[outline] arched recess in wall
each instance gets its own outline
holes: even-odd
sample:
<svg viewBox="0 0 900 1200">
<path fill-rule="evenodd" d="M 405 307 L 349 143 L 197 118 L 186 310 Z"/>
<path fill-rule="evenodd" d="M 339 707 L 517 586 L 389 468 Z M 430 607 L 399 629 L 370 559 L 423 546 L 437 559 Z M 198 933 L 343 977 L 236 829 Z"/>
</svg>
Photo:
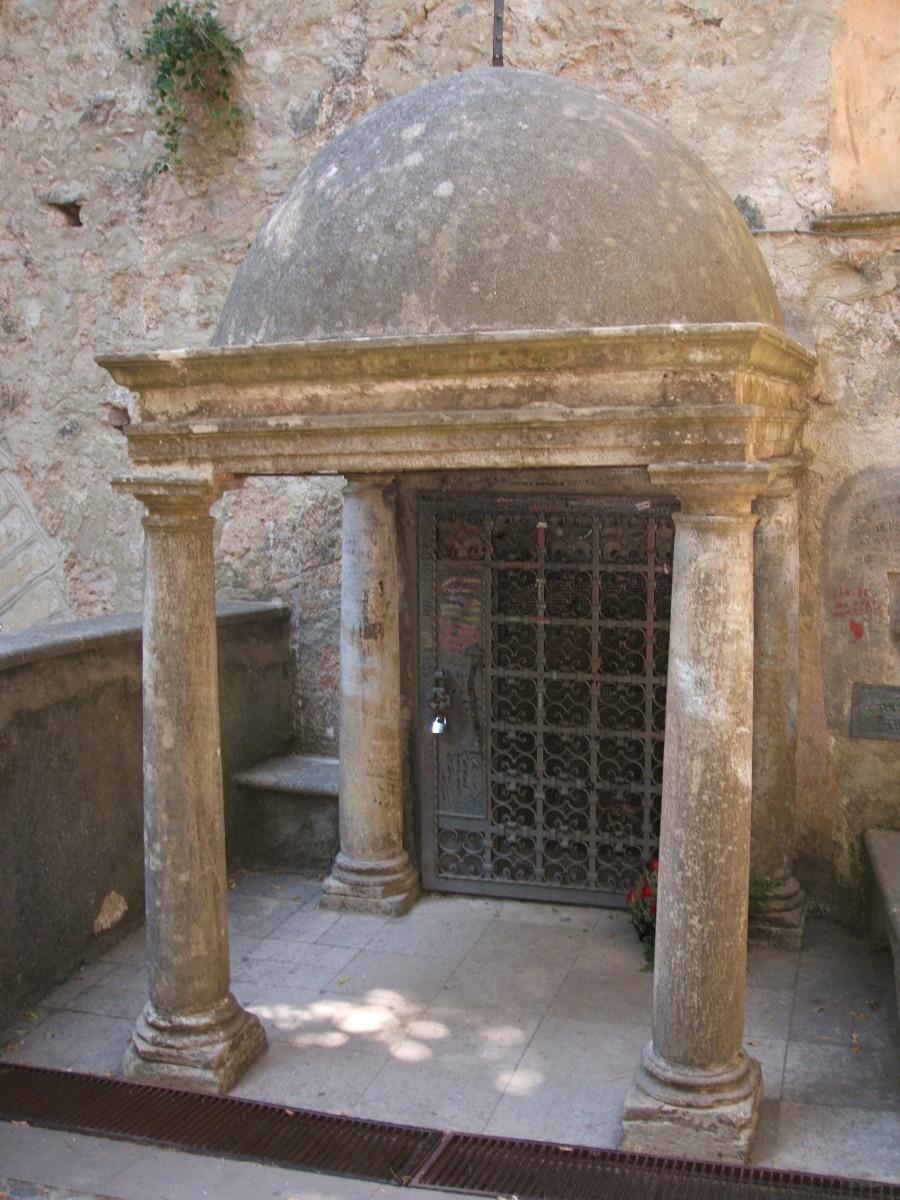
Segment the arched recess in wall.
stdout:
<svg viewBox="0 0 900 1200">
<path fill-rule="evenodd" d="M 900 77 L 896 68 L 900 57 L 900 8 L 895 0 L 845 0 L 832 48 L 831 88 L 831 169 L 833 209 L 837 212 L 900 211 Z"/>
</svg>

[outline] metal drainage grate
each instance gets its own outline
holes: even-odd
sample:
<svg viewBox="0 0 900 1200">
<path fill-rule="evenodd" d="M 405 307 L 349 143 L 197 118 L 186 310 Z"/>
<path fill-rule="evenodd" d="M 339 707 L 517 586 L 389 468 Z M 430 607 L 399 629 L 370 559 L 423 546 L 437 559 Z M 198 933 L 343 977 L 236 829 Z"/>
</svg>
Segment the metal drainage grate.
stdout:
<svg viewBox="0 0 900 1200">
<path fill-rule="evenodd" d="M 900 1186 L 728 1164 L 666 1158 L 622 1152 L 453 1133 L 447 1137 L 437 1157 L 423 1168 L 415 1184 L 490 1196 L 516 1197 L 520 1200 L 852 1200 L 900 1200 Z"/>
<path fill-rule="evenodd" d="M 19 1120 L 69 1131 L 138 1141 L 173 1148 L 385 1183 L 524 1200 L 900 1200 L 900 1185 L 634 1154 L 486 1136 L 449 1133 L 295 1109 L 267 1103 L 217 1096 L 16 1064 L 0 1063 L 0 1119 Z"/>
<path fill-rule="evenodd" d="M 441 1142 L 440 1132 L 320 1113 L 224 1096 L 208 1095 L 81 1074 L 0 1063 L 0 1119 L 23 1120 L 55 1128 L 162 1145 L 173 1148 L 390 1183 L 405 1182 Z"/>
</svg>

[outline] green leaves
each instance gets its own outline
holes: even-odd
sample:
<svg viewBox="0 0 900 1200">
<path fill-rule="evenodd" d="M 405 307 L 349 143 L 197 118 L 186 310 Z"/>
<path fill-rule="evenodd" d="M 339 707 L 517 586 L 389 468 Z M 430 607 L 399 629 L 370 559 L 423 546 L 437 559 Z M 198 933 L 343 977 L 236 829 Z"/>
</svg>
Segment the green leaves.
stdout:
<svg viewBox="0 0 900 1200">
<path fill-rule="evenodd" d="M 182 163 L 179 153 L 181 135 L 188 122 L 190 110 L 194 107 L 219 130 L 238 137 L 243 121 L 241 110 L 231 99 L 230 88 L 233 66 L 243 58 L 241 49 L 233 42 L 215 16 L 209 3 L 202 10 L 188 0 L 173 0 L 158 7 L 148 27 L 143 30 L 141 45 L 137 51 L 127 50 L 125 55 L 133 61 L 154 63 L 157 72 L 150 86 L 154 114 L 161 120 L 156 130 L 163 143 L 163 151 L 148 170 L 155 175 L 174 169 L 180 176 Z"/>
</svg>

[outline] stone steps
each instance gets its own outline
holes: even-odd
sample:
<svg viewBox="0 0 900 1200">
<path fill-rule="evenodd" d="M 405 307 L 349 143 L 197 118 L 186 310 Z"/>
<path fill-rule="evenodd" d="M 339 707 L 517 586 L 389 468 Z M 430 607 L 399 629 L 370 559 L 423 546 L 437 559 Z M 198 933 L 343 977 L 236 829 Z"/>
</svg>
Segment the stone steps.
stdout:
<svg viewBox="0 0 900 1200">
<path fill-rule="evenodd" d="M 864 839 L 874 876 L 873 934 L 876 944 L 888 943 L 893 954 L 898 1018 L 900 1022 L 900 831 L 872 829 L 866 831 Z"/>
<path fill-rule="evenodd" d="M 337 758 L 298 753 L 272 759 L 235 775 L 234 780 L 243 795 L 245 811 L 244 829 L 245 839 L 241 857 L 245 866 L 323 871 L 330 868 L 339 847 L 338 817 L 339 767 Z"/>
</svg>

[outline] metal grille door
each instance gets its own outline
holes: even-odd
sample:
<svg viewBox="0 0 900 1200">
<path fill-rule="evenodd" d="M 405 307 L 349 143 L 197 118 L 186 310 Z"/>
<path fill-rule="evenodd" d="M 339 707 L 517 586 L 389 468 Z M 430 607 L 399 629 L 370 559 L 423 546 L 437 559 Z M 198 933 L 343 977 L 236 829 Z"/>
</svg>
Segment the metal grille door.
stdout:
<svg viewBox="0 0 900 1200">
<path fill-rule="evenodd" d="M 421 778 L 424 882 L 434 890 L 620 904 L 658 847 L 673 537 L 672 504 L 652 499 L 423 497 L 420 514 Z"/>
</svg>

